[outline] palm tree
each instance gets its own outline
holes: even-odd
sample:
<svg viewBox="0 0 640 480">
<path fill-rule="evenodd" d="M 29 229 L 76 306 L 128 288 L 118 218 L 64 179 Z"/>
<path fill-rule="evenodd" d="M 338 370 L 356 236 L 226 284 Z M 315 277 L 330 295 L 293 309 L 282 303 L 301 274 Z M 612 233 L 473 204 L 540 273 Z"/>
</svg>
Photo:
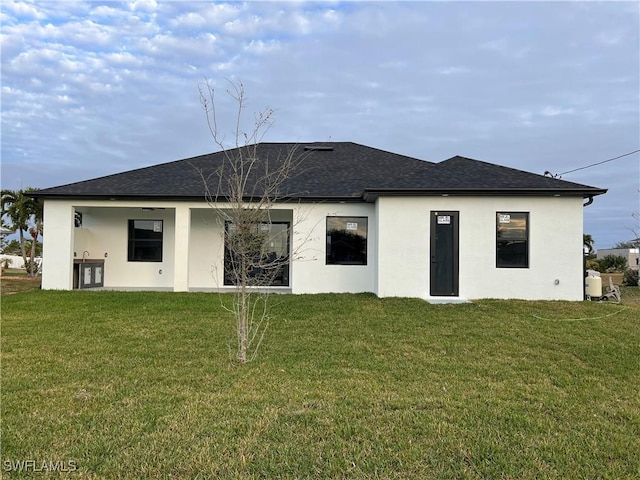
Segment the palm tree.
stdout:
<svg viewBox="0 0 640 480">
<path fill-rule="evenodd" d="M 18 230 L 20 240 L 21 252 L 25 266 L 28 266 L 27 273 L 31 276 L 35 275 L 34 262 L 35 251 L 34 245 L 38 235 L 42 233 L 43 208 L 40 201 L 29 196 L 28 194 L 38 190 L 34 188 L 28 188 L 25 190 L 12 190 L 4 189 L 0 191 L 1 214 L 10 220 L 14 229 Z M 31 248 L 30 257 L 31 263 L 27 262 L 25 239 L 24 232 L 29 231 L 34 241 Z"/>
<path fill-rule="evenodd" d="M 583 234 L 583 245 L 588 248 L 588 255 L 592 255 L 594 251 L 593 247 L 595 242 L 594 241 L 591 234 Z"/>
</svg>

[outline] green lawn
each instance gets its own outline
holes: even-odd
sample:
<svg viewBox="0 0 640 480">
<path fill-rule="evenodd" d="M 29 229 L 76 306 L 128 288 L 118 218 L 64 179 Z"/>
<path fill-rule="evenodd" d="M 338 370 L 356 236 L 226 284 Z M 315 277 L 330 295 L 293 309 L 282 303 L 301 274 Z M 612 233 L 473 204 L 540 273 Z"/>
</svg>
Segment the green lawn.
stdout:
<svg viewBox="0 0 640 480">
<path fill-rule="evenodd" d="M 42 478 L 46 472 L 10 472 L 10 466 L 26 461 L 78 470 L 61 474 L 60 478 L 162 478 L 185 479 L 225 478 L 640 479 L 640 305 L 557 302 L 486 301 L 457 305 L 432 305 L 413 299 L 379 299 L 370 295 L 273 296 L 273 320 L 257 361 L 244 366 L 234 365 L 228 345 L 233 345 L 232 321 L 220 307 L 220 296 L 212 294 L 79 292 L 32 291 L 2 297 L 1 378 L 2 478 Z"/>
</svg>

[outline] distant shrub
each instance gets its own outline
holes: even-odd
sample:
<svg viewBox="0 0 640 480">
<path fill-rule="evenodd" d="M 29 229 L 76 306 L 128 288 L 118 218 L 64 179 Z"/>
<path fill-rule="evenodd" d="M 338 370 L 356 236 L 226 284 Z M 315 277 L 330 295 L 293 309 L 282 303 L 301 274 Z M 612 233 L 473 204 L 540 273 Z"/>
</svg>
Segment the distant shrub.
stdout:
<svg viewBox="0 0 640 480">
<path fill-rule="evenodd" d="M 627 260 L 625 257 L 617 255 L 608 255 L 603 258 L 599 260 L 600 266 L 601 269 L 599 271 L 608 273 L 623 272 L 627 269 Z"/>
<path fill-rule="evenodd" d="M 600 272 L 601 264 L 600 266 L 600 261 L 595 259 L 588 259 L 586 262 L 586 269 L 589 270 L 594 270 Z"/>
<path fill-rule="evenodd" d="M 28 259 L 24 267 L 27 272 L 27 273 L 31 273 L 32 275 L 36 275 L 39 273 L 40 265 L 38 262 L 34 261 L 32 266 L 32 261 Z"/>
<path fill-rule="evenodd" d="M 640 277 L 639 270 L 627 269 L 624 274 L 623 277 L 623 284 L 627 286 L 640 286 L 639 279 Z"/>
</svg>

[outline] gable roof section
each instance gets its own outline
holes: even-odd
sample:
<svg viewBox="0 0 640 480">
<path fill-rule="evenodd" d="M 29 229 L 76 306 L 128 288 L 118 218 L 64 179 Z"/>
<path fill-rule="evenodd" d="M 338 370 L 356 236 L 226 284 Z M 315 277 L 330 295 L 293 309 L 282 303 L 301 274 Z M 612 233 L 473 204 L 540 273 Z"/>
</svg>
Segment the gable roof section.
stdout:
<svg viewBox="0 0 640 480">
<path fill-rule="evenodd" d="M 538 195 L 561 194 L 587 197 L 602 194 L 604 190 L 457 156 L 436 164 L 350 142 L 330 142 L 309 144 L 281 143 L 262 143 L 257 146 L 258 159 L 274 167 L 290 150 L 296 155 L 305 155 L 300 170 L 283 184 L 284 198 L 306 200 L 334 199 L 339 200 L 363 200 L 372 201 L 380 195 L 439 195 L 443 194 L 488 195 Z M 208 178 L 210 192 L 218 183 L 217 173 L 225 161 L 225 153 L 232 156 L 235 150 L 228 150 L 157 165 L 66 185 L 39 190 L 36 196 L 47 199 L 106 199 L 204 199 L 206 191 L 203 178 Z"/>
<path fill-rule="evenodd" d="M 427 176 L 414 178 L 412 184 L 402 188 L 386 190 L 382 189 L 365 189 L 364 199 L 370 199 L 380 195 L 398 195 L 419 194 L 423 192 L 433 195 L 525 195 L 533 196 L 544 195 L 580 196 L 584 198 L 604 194 L 607 190 L 545 176 L 481 161 L 459 156 L 455 156 L 434 165 Z"/>
</svg>

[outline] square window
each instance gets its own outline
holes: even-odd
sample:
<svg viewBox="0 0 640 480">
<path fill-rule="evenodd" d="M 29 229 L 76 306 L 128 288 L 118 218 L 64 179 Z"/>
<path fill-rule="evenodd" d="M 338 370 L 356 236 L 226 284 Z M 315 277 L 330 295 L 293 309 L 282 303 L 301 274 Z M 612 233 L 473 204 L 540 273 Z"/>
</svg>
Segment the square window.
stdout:
<svg viewBox="0 0 640 480">
<path fill-rule="evenodd" d="M 367 265 L 367 231 L 368 217 L 327 217 L 326 250 L 326 264 L 339 265 Z"/>
<path fill-rule="evenodd" d="M 163 220 L 129 220 L 128 225 L 128 261 L 133 262 L 162 262 L 163 236 Z"/>
<path fill-rule="evenodd" d="M 499 268 L 529 268 L 528 248 L 529 232 L 529 214 L 526 212 L 497 212 L 496 217 L 496 266 Z"/>
</svg>

